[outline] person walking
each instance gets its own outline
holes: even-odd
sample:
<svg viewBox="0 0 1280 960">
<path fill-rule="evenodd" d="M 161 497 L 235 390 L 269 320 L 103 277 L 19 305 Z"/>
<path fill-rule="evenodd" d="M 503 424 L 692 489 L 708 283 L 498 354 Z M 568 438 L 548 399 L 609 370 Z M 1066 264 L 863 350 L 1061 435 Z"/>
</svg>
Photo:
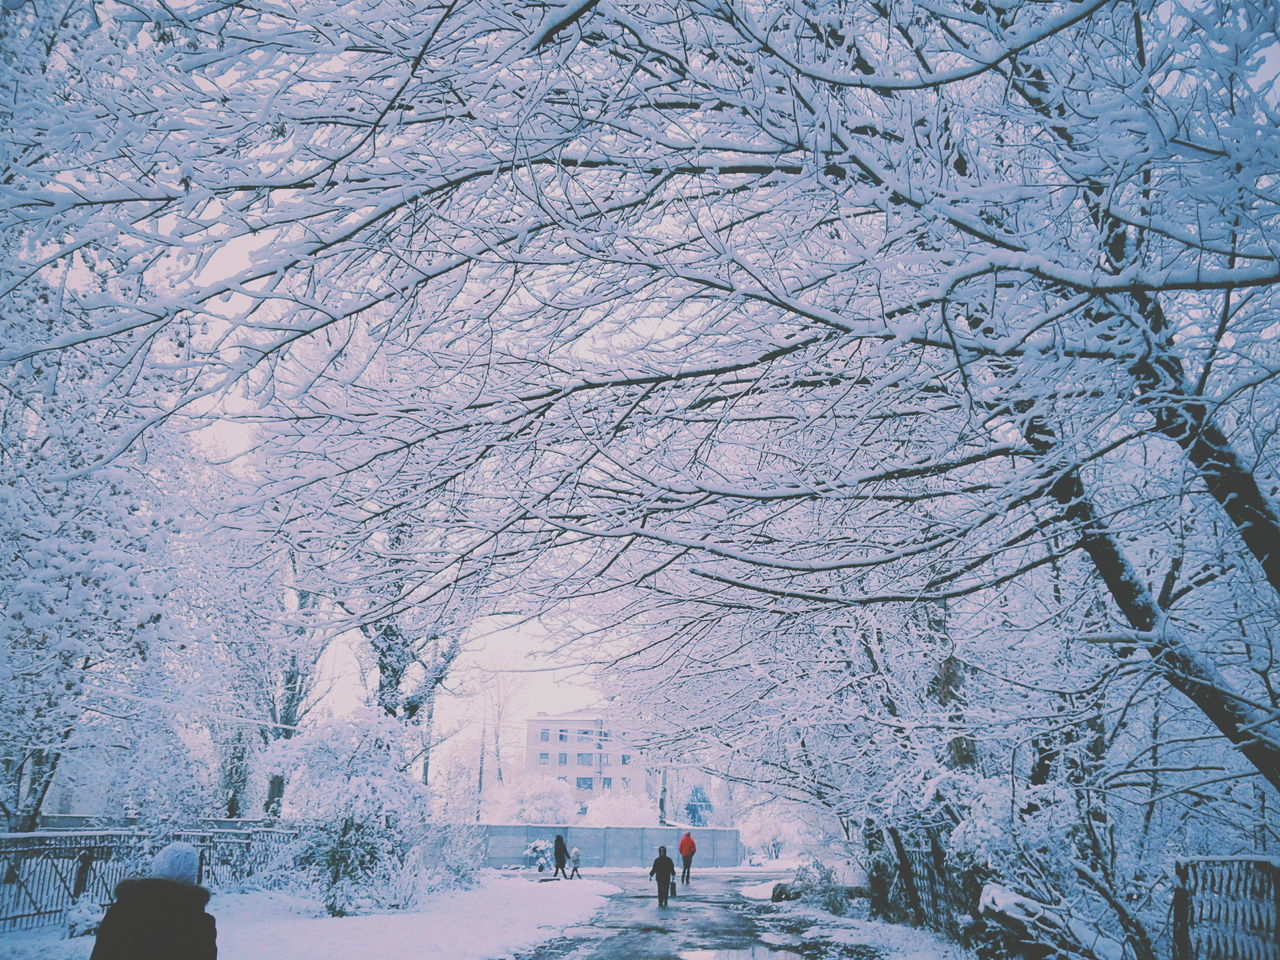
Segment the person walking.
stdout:
<svg viewBox="0 0 1280 960">
<path fill-rule="evenodd" d="M 581 856 L 579 848 L 575 846 L 570 850 L 569 859 L 571 867 L 569 878 L 581 878 L 580 869 L 580 858 Z"/>
<path fill-rule="evenodd" d="M 569 878 L 566 870 L 566 866 L 568 858 L 568 851 L 565 840 L 562 835 L 556 835 L 553 847 L 553 857 L 555 868 L 553 872 L 553 879 L 557 876 L 562 876 L 567 880 Z"/>
<path fill-rule="evenodd" d="M 675 864 L 667 854 L 667 848 L 659 845 L 658 854 L 654 861 L 649 875 L 650 879 L 656 879 L 657 883 L 658 907 L 667 907 L 669 896 L 674 885 L 675 871 Z"/>
<path fill-rule="evenodd" d="M 213 917 L 204 910 L 211 896 L 208 890 L 197 885 L 198 853 L 195 847 L 186 842 L 173 842 L 161 849 L 154 858 L 150 877 L 123 880 L 116 888 L 115 897 L 98 928 L 90 960 L 216 960 L 216 925 Z"/>
<path fill-rule="evenodd" d="M 690 874 L 692 861 L 697 849 L 696 844 L 690 832 L 686 832 L 679 842 L 678 848 L 682 859 L 681 881 L 687 885 L 690 881 Z"/>
</svg>

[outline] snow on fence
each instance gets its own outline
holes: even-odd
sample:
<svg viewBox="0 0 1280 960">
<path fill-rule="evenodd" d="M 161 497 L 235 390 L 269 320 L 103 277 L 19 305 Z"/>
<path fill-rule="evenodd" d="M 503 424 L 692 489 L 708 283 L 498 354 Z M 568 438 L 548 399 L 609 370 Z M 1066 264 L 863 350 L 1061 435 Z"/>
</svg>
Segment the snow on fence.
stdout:
<svg viewBox="0 0 1280 960">
<path fill-rule="evenodd" d="M 1189 859 L 1177 862 L 1173 909 L 1173 960 L 1275 960 L 1280 957 L 1280 859 L 1242 857 Z"/>
<path fill-rule="evenodd" d="M 143 873 L 154 850 L 173 839 L 191 842 L 199 852 L 199 882 L 214 888 L 248 878 L 297 834 L 285 829 L 260 828 L 251 830 L 219 829 L 176 830 L 160 836 L 128 830 L 84 831 L 61 831 L 54 833 L 0 834 L 0 932 L 34 927 L 63 920 L 70 908 L 83 898 L 103 906 L 111 901 L 115 885 L 128 876 Z"/>
<path fill-rule="evenodd" d="M 1012 935 L 1014 942 L 1074 940 L 1087 945 L 1095 956 L 1128 956 L 1122 946 L 1086 924 L 1055 914 L 1051 909 L 951 866 L 937 837 L 925 834 L 907 839 L 891 827 L 879 855 L 882 871 L 872 870 L 869 885 L 872 909 L 880 916 L 925 926 L 952 939 L 960 939 L 966 927 L 989 929 L 994 921 Z M 1192 858 L 1177 862 L 1172 915 L 1171 960 L 1280 960 L 1280 859 L 1254 857 Z"/>
</svg>

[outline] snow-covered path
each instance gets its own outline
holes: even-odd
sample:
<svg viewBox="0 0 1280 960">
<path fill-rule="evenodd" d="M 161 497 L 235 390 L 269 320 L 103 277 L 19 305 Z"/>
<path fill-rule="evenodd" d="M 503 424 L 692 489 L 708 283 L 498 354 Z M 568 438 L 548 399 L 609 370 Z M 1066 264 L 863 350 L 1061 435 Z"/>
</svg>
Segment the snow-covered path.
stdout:
<svg viewBox="0 0 1280 960">
<path fill-rule="evenodd" d="M 217 920 L 219 957 L 228 960 L 490 960 L 533 949 L 565 928 L 588 921 L 618 888 L 592 880 L 542 883 L 516 878 L 491 877 L 475 889 L 447 894 L 418 911 L 343 918 L 317 917 L 314 903 L 266 893 L 215 896 L 209 908 Z M 88 960 L 93 938 L 60 939 L 60 931 L 0 935 L 0 960 Z"/>
<path fill-rule="evenodd" d="M 763 876 L 759 872 L 696 871 L 693 884 L 681 887 L 666 909 L 657 906 L 652 883 L 639 871 L 604 872 L 600 875 L 623 889 L 591 923 L 566 930 L 565 936 L 523 956 L 519 960 L 799 960 L 816 957 L 825 960 L 968 960 L 963 951 L 923 931 L 883 923 L 836 917 L 796 904 L 759 903 L 783 875 Z"/>
<path fill-rule="evenodd" d="M 419 911 L 341 918 L 322 917 L 315 902 L 267 892 L 215 896 L 209 907 L 217 921 L 220 960 L 502 960 L 515 956 L 525 960 L 791 960 L 819 957 L 829 960 L 967 960 L 963 952 L 920 930 L 837 917 L 799 905 L 761 903 L 777 877 L 756 872 L 703 871 L 662 910 L 657 907 L 652 884 L 641 871 L 612 871 L 584 880 L 549 882 L 493 875 L 474 889 L 445 894 Z M 0 936 L 0 960 L 88 960 L 93 938 L 62 939 L 60 928 Z"/>
</svg>

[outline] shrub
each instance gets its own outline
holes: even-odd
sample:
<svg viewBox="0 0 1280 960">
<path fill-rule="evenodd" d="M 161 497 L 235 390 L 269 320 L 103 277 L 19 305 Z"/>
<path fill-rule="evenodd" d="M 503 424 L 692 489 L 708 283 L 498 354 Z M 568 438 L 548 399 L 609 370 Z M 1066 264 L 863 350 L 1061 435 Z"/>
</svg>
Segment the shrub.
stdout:
<svg viewBox="0 0 1280 960">
<path fill-rule="evenodd" d="M 798 866 L 791 889 L 799 893 L 800 899 L 833 914 L 842 916 L 848 913 L 850 904 L 846 887 L 840 882 L 833 868 L 814 858 Z"/>
<path fill-rule="evenodd" d="M 433 860 L 425 854 L 414 855 L 415 848 L 432 840 L 432 826 L 425 820 L 430 798 L 421 783 L 406 770 L 399 741 L 404 732 L 394 721 L 372 714 L 321 723 L 290 743 L 286 757 L 293 769 L 285 799 L 292 813 L 305 824 L 294 862 L 314 886 L 330 915 L 339 916 L 371 910 L 407 906 L 419 896 Z M 443 845 L 437 844 L 436 860 Z"/>
<path fill-rule="evenodd" d="M 536 839 L 529 842 L 524 852 L 525 857 L 533 860 L 539 872 L 545 871 L 551 865 L 552 843 L 546 840 Z"/>
</svg>

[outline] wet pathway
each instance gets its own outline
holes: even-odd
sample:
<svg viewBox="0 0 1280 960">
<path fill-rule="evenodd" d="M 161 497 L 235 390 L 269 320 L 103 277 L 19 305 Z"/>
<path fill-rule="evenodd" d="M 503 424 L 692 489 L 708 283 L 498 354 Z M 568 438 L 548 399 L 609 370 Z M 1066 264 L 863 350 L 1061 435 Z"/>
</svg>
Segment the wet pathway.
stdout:
<svg viewBox="0 0 1280 960">
<path fill-rule="evenodd" d="M 737 892 L 741 886 L 785 878 L 753 873 L 695 873 L 693 884 L 681 886 L 666 908 L 658 908 L 653 881 L 639 873 L 592 872 L 592 877 L 623 888 L 588 925 L 566 929 L 561 937 L 531 952 L 519 955 L 518 960 L 793 960 L 821 958 L 825 960 L 880 960 L 881 954 L 873 950 L 846 947 L 835 951 L 819 945 L 801 945 L 771 904 L 748 900 Z"/>
</svg>

